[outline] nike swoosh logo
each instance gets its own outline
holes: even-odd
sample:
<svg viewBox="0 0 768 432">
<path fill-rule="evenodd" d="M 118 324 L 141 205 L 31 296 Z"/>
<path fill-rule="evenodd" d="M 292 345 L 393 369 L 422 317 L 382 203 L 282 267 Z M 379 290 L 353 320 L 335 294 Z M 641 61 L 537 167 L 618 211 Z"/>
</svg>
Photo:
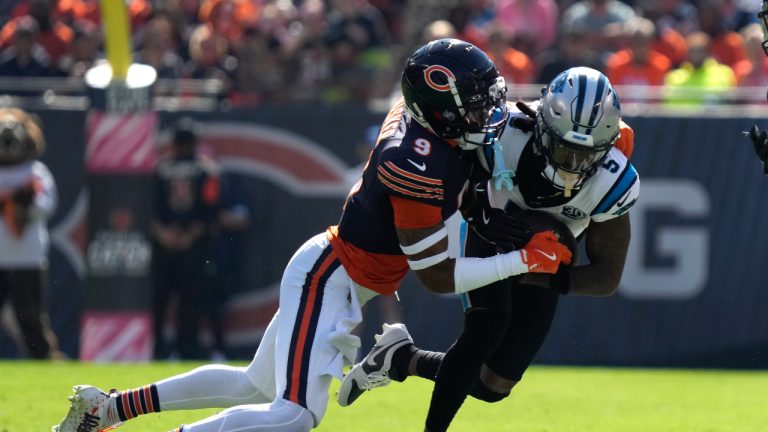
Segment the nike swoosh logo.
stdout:
<svg viewBox="0 0 768 432">
<path fill-rule="evenodd" d="M 379 361 L 378 357 L 383 347 L 379 346 L 374 346 L 374 348 L 371 353 L 368 357 L 365 363 L 371 366 L 380 367 Z"/>
<path fill-rule="evenodd" d="M 627 193 L 622 200 L 618 201 L 617 204 L 619 207 L 623 207 L 625 203 L 631 194 L 628 191 Z"/>
<path fill-rule="evenodd" d="M 490 218 L 486 218 L 485 211 L 485 209 L 483 209 L 482 214 L 482 218 L 485 225 L 486 223 L 486 225 L 490 222 Z"/>
<path fill-rule="evenodd" d="M 423 161 L 421 164 L 418 164 L 413 161 L 409 159 L 406 160 L 422 172 L 426 170 L 426 165 Z"/>
<path fill-rule="evenodd" d="M 548 254 L 543 251 L 538 249 L 533 249 L 543 255 L 549 259 L 553 261 L 555 261 L 557 257 L 556 256 L 554 253 Z"/>
</svg>

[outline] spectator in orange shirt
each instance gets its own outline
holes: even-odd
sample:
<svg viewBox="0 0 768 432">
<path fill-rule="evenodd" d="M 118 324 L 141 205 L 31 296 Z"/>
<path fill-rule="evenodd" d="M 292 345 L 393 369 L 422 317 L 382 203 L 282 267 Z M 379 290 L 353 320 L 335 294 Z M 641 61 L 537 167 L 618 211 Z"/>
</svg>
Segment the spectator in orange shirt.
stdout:
<svg viewBox="0 0 768 432">
<path fill-rule="evenodd" d="M 734 72 L 739 86 L 760 87 L 768 86 L 768 57 L 766 57 L 762 47 L 763 39 L 762 31 L 759 24 L 755 23 L 747 26 L 742 30 L 741 34 L 745 41 L 747 57 L 747 59 L 737 64 L 734 68 Z"/>
<path fill-rule="evenodd" d="M 69 3 L 66 10 L 73 21 L 88 21 L 99 26 L 101 22 L 101 15 L 100 6 L 101 0 L 59 0 L 60 3 Z M 148 0 L 128 0 L 124 2 L 126 6 L 132 29 L 135 30 L 141 28 L 147 21 L 152 10 L 152 6 Z"/>
<path fill-rule="evenodd" d="M 534 66 L 532 61 L 526 54 L 511 47 L 509 38 L 500 27 L 494 26 L 488 31 L 487 48 L 487 53 L 497 66 L 499 72 L 505 79 L 508 84 L 526 84 L 533 83 L 534 79 Z"/>
<path fill-rule="evenodd" d="M 36 20 L 39 30 L 37 43 L 44 48 L 54 64 L 65 54 L 68 53 L 69 47 L 73 37 L 73 33 L 70 27 L 52 15 L 53 9 L 52 0 L 30 0 L 30 16 Z M 6 48 L 12 44 L 17 22 L 22 17 L 9 21 L 0 31 L 0 49 Z"/>
<path fill-rule="evenodd" d="M 698 4 L 698 17 L 700 30 L 710 36 L 711 40 L 711 46 L 710 50 L 712 57 L 722 64 L 728 65 L 733 68 L 738 62 L 746 59 L 746 54 L 743 39 L 739 33 L 729 30 L 725 26 L 725 22 L 720 14 L 720 7 L 723 0 L 701 0 Z"/>
<path fill-rule="evenodd" d="M 661 30 L 657 25 L 657 30 L 656 37 L 653 43 L 652 50 L 668 58 L 671 63 L 672 67 L 676 67 L 688 59 L 688 46 L 684 36 L 680 32 L 675 29 L 670 27 Z"/>
<path fill-rule="evenodd" d="M 657 86 L 663 84 L 664 77 L 671 67 L 670 60 L 652 49 L 656 35 L 655 25 L 651 21 L 644 18 L 635 18 L 624 24 L 624 34 L 628 47 L 612 55 L 606 62 L 606 73 L 610 81 L 615 85 L 646 85 Z"/>
<path fill-rule="evenodd" d="M 224 37 L 230 45 L 237 45 L 242 37 L 242 28 L 251 27 L 259 20 L 260 14 L 260 10 L 256 9 L 253 2 L 246 0 L 205 0 L 201 5 L 199 11 L 199 19 L 201 23 L 207 23 L 215 33 Z"/>
</svg>

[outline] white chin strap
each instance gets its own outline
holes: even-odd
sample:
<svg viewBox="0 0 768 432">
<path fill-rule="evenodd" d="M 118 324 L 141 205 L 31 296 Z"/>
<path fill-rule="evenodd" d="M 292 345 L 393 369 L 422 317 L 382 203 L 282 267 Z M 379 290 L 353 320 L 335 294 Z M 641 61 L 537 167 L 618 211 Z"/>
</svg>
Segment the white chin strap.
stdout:
<svg viewBox="0 0 768 432">
<path fill-rule="evenodd" d="M 556 187 L 563 189 L 565 198 L 570 198 L 572 195 L 572 191 L 581 186 L 582 178 L 577 174 L 567 172 L 560 169 L 555 170 L 551 165 L 547 165 L 543 172 L 544 176 L 552 182 Z"/>
<path fill-rule="evenodd" d="M 474 150 L 480 147 L 480 145 L 475 143 L 484 141 L 487 133 L 464 133 L 461 137 L 457 138 L 461 148 L 464 150 Z"/>
</svg>

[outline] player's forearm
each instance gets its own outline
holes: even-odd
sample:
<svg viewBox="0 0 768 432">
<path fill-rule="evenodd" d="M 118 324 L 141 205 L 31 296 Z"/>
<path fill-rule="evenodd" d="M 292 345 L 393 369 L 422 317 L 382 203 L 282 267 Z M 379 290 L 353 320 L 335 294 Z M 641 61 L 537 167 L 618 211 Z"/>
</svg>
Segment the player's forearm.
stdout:
<svg viewBox="0 0 768 432">
<path fill-rule="evenodd" d="M 621 277 L 621 273 L 609 273 L 603 270 L 598 266 L 590 264 L 585 266 L 561 268 L 556 275 L 538 274 L 527 273 L 520 278 L 520 282 L 528 285 L 532 285 L 556 291 L 562 294 L 590 296 L 603 297 L 612 295 L 618 289 Z"/>
<path fill-rule="evenodd" d="M 519 250 L 486 258 L 463 257 L 454 259 L 448 258 L 438 264 L 416 271 L 419 278 L 429 291 L 443 294 L 468 292 L 529 271 L 529 267 L 524 261 Z"/>
<path fill-rule="evenodd" d="M 622 274 L 621 269 L 607 269 L 602 266 L 589 264 L 588 265 L 571 268 L 567 271 L 570 280 L 568 294 L 600 297 L 609 296 L 615 293 L 619 286 Z"/>
</svg>

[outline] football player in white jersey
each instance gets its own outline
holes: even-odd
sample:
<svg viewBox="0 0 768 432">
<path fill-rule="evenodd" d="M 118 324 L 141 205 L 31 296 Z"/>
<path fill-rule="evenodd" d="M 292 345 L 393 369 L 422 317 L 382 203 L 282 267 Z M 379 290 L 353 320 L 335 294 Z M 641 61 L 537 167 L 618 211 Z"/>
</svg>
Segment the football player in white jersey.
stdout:
<svg viewBox="0 0 768 432">
<path fill-rule="evenodd" d="M 520 379 L 540 347 L 549 330 L 560 294 L 608 296 L 618 289 L 630 239 L 629 210 L 639 196 L 639 176 L 623 152 L 614 147 L 621 130 L 620 107 L 617 95 L 606 77 L 594 69 L 578 67 L 563 72 L 546 87 L 540 100 L 532 104 L 510 105 L 511 121 L 494 149 L 481 150 L 480 159 L 493 174 L 480 197 L 487 197 L 466 214 L 470 229 L 464 226 L 460 235 L 465 256 L 491 256 L 514 245 L 524 244 L 526 238 L 515 238 L 519 233 L 497 233 L 494 220 L 533 210 L 548 215 L 577 237 L 584 236 L 589 265 L 561 266 L 557 274 L 540 277 L 528 275 L 495 283 L 462 296 L 465 309 L 465 329 L 446 354 L 416 349 L 403 324 L 387 325 L 370 354 L 344 378 L 338 397 L 340 405 L 349 405 L 365 390 L 387 384 L 392 379 L 402 381 L 407 375 L 418 375 L 436 381 L 425 430 L 434 432 L 446 430 L 467 395 L 489 402 L 496 402 L 505 398 Z M 369 363 L 387 364 L 388 369 L 370 370 Z"/>
<path fill-rule="evenodd" d="M 754 125 L 749 132 L 746 133 L 754 145 L 756 153 L 763 163 L 764 171 L 768 175 L 768 131 L 759 129 L 757 125 Z M 757 15 L 757 16 L 762 28 L 764 38 L 763 45 L 763 49 L 768 56 L 768 0 L 763 0 L 761 10 Z"/>
</svg>

